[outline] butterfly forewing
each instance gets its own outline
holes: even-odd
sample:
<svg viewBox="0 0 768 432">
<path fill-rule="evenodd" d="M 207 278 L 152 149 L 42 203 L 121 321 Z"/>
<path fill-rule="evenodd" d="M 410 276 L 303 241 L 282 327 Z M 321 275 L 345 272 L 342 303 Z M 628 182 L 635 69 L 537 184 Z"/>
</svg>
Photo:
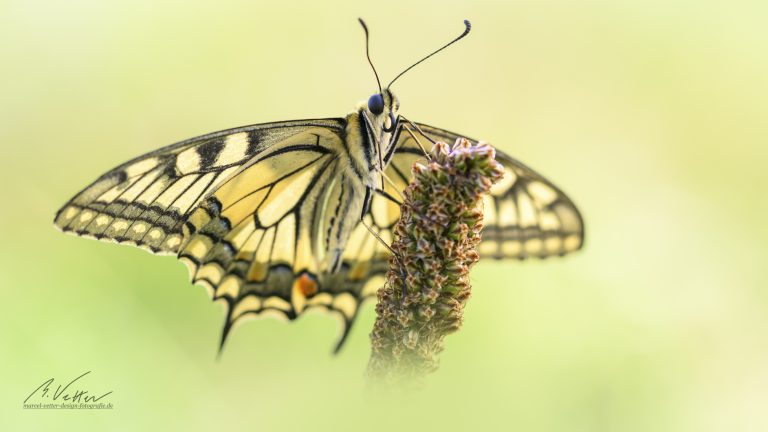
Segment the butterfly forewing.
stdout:
<svg viewBox="0 0 768 432">
<path fill-rule="evenodd" d="M 71 199 L 56 215 L 55 224 L 64 231 L 101 240 L 133 244 L 156 253 L 176 253 L 182 241 L 182 227 L 187 217 L 219 183 L 238 170 L 246 162 L 266 148 L 310 126 L 341 130 L 344 124 L 343 118 L 261 124 L 221 131 L 174 144 L 131 160 L 106 173 Z"/>
</svg>

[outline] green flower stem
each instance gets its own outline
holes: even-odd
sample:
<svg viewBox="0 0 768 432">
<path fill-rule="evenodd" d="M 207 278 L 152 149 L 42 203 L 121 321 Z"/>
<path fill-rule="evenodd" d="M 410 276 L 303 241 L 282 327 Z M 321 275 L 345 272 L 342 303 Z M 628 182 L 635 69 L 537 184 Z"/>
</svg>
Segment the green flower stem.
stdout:
<svg viewBox="0 0 768 432">
<path fill-rule="evenodd" d="M 486 144 L 473 145 L 467 139 L 458 139 L 452 148 L 440 141 L 432 147 L 428 164 L 415 163 L 412 170 L 413 180 L 404 193 L 405 200 L 401 208 L 401 217 L 394 229 L 394 240 L 391 246 L 395 256 L 391 257 L 385 284 L 378 292 L 377 317 L 371 337 L 372 353 L 368 367 L 368 374 L 371 378 L 390 382 L 421 377 L 437 369 L 439 352 L 443 350 L 445 336 L 461 328 L 464 307 L 470 296 L 469 269 L 479 258 L 476 248 L 479 243 L 482 226 L 482 198 L 503 175 L 503 167 L 496 161 L 494 148 Z"/>
</svg>

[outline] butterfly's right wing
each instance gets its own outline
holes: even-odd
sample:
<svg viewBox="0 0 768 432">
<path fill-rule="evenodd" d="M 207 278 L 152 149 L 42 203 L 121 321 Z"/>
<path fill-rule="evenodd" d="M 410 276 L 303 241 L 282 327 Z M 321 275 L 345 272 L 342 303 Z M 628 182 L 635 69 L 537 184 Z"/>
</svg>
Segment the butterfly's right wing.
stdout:
<svg viewBox="0 0 768 432">
<path fill-rule="evenodd" d="M 340 173 L 350 158 L 344 142 L 346 119 L 321 119 L 261 124 L 214 133 L 169 146 L 130 161 L 106 173 L 68 202 L 57 214 L 55 224 L 65 232 L 139 246 L 156 253 L 175 253 L 188 266 L 193 281 L 207 287 L 214 300 L 223 300 L 228 308 L 222 341 L 240 318 L 270 314 L 292 320 L 313 307 L 335 312 L 341 319 L 340 347 L 357 315 L 361 302 L 372 295 L 371 277 L 383 272 L 384 259 L 374 238 L 358 223 L 364 194 L 360 181 Z"/>
<path fill-rule="evenodd" d="M 523 259 L 529 257 L 544 258 L 555 255 L 563 255 L 581 248 L 584 236 L 584 223 L 579 211 L 567 195 L 548 180 L 524 164 L 497 149 L 496 158 L 505 168 L 505 177 L 494 186 L 484 200 L 484 219 L 483 240 L 479 249 L 483 256 Z M 402 187 L 409 182 L 411 164 L 423 156 L 423 152 L 413 137 L 405 128 L 411 127 L 403 120 L 397 132 L 396 145 L 387 173 Z M 461 135 L 424 124 L 416 123 L 420 130 L 434 140 L 440 140 L 452 145 Z M 430 144 L 412 127 L 413 134 L 429 149 Z M 396 211 L 394 206 L 390 206 L 390 212 Z"/>
<path fill-rule="evenodd" d="M 182 227 L 187 218 L 207 194 L 254 156 L 275 145 L 312 128 L 341 134 L 345 125 L 345 119 L 318 119 L 268 123 L 248 126 L 221 131 L 190 139 L 162 148 L 129 161 L 104 174 L 74 197 L 60 209 L 55 218 L 55 225 L 66 232 L 107 241 L 132 244 L 156 253 L 176 253 L 182 241 Z"/>
<path fill-rule="evenodd" d="M 371 295 L 370 278 L 379 273 L 383 259 L 377 252 L 377 242 L 359 222 L 366 192 L 363 181 L 350 170 L 345 135 L 315 128 L 311 128 L 289 139 L 281 141 L 255 157 L 211 191 L 185 222 L 178 257 L 188 266 L 193 281 L 208 288 L 214 300 L 221 300 L 227 308 L 222 344 L 235 324 L 247 318 L 271 315 L 290 320 L 296 319 L 307 310 L 318 308 L 334 312 L 341 318 L 341 335 L 337 347 L 342 343 L 358 312 L 361 302 Z"/>
</svg>

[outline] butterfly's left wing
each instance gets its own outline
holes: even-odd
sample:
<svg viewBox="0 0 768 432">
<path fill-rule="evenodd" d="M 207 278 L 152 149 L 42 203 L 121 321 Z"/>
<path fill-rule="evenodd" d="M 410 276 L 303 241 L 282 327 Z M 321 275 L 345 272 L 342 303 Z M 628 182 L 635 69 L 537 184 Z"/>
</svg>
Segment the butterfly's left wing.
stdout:
<svg viewBox="0 0 768 432">
<path fill-rule="evenodd" d="M 505 177 L 491 189 L 491 194 L 484 198 L 484 221 L 483 238 L 480 248 L 481 255 L 497 258 L 512 258 L 523 259 L 529 257 L 545 258 L 549 256 L 565 254 L 580 249 L 583 243 L 584 229 L 583 220 L 576 206 L 561 190 L 535 171 L 497 149 L 496 158 L 505 168 Z M 386 173 L 403 189 L 411 179 L 411 165 L 425 154 L 414 138 L 405 128 L 410 128 L 415 136 L 420 138 L 423 146 L 431 146 L 406 121 L 401 121 L 395 137 L 394 153 Z M 419 129 L 433 139 L 453 144 L 462 135 L 416 122 Z M 388 213 L 399 215 L 399 207 L 391 205 Z"/>
</svg>

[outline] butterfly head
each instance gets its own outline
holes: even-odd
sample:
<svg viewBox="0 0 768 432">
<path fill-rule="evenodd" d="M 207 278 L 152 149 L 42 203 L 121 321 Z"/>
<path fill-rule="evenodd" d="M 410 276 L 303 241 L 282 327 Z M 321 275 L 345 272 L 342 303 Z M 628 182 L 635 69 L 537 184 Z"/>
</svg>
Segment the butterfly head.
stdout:
<svg viewBox="0 0 768 432">
<path fill-rule="evenodd" d="M 389 89 L 384 89 L 381 93 L 377 93 L 369 97 L 367 104 L 367 110 L 373 124 L 381 125 L 385 132 L 391 132 L 394 126 L 399 108 L 399 101 Z"/>
</svg>

